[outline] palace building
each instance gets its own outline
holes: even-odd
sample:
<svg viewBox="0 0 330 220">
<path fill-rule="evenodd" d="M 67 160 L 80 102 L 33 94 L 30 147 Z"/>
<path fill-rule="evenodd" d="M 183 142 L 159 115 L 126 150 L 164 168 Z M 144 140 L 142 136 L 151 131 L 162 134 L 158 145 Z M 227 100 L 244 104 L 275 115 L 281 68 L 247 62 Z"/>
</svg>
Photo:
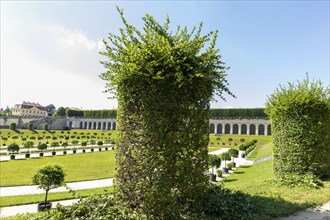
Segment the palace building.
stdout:
<svg viewBox="0 0 330 220">
<path fill-rule="evenodd" d="M 47 116 L 47 112 L 46 108 L 38 103 L 30 102 L 26 102 L 24 100 L 22 104 L 17 104 L 13 107 L 12 111 L 12 115 L 15 116 L 28 116 L 39 117 L 43 117 Z"/>
</svg>

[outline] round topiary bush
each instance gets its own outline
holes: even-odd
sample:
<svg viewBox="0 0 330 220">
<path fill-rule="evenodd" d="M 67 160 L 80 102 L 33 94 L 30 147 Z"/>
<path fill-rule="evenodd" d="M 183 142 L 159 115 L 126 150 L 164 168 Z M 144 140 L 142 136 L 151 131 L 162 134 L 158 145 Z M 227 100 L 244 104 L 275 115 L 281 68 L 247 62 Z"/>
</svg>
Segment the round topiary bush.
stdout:
<svg viewBox="0 0 330 220">
<path fill-rule="evenodd" d="M 303 82 L 293 83 L 289 83 L 288 86 L 282 86 L 273 93 L 267 101 L 265 110 L 271 119 L 273 142 L 274 172 L 279 181 L 283 183 L 296 184 L 300 184 L 299 179 L 303 180 L 305 175 L 321 177 L 330 175 L 330 117 L 330 87 L 324 88 L 319 80 L 310 82 L 308 76 Z"/>
</svg>

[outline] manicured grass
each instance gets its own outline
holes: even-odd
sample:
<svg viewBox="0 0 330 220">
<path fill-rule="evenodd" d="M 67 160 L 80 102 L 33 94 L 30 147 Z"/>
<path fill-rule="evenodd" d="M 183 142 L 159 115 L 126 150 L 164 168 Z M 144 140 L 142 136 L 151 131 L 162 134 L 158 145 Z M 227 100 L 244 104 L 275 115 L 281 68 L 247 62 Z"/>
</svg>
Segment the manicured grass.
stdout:
<svg viewBox="0 0 330 220">
<path fill-rule="evenodd" d="M 257 142 L 256 147 L 247 158 L 249 160 L 256 160 L 261 158 L 272 154 L 273 143 L 269 143 L 262 145 L 258 143 Z"/>
<path fill-rule="evenodd" d="M 265 216 L 260 216 L 260 219 L 271 219 L 276 217 L 285 216 L 304 209 L 310 206 L 319 205 L 330 199 L 330 193 L 329 195 L 330 186 L 329 181 L 324 183 L 324 187 L 317 189 L 313 189 L 298 187 L 276 186 L 273 181 L 274 177 L 272 163 L 272 159 L 252 166 L 243 166 L 239 168 L 225 180 L 224 185 L 227 188 L 234 190 L 241 191 L 251 196 L 251 200 L 265 213 Z"/>
<path fill-rule="evenodd" d="M 243 143 L 246 143 L 254 139 L 257 139 L 258 141 L 257 146 L 259 145 L 263 145 L 271 142 L 271 136 L 266 136 L 246 135 L 232 135 L 228 134 L 219 136 L 216 136 L 212 134 L 211 133 L 210 138 L 209 147 L 219 147 L 220 149 L 223 148 L 230 148 L 239 149 L 239 145 Z M 241 137 L 242 138 L 244 138 L 244 142 L 240 142 Z M 230 138 L 234 139 L 230 142 L 227 140 Z"/>
<path fill-rule="evenodd" d="M 94 140 L 96 141 L 110 139 L 117 140 L 117 132 L 114 130 L 109 130 L 105 131 L 99 130 L 94 130 L 76 129 L 65 131 L 67 130 L 52 130 L 48 131 L 42 130 L 36 130 L 32 131 L 27 129 L 19 129 L 15 131 L 8 129 L 1 129 L 0 134 L 0 147 L 1 145 L 3 150 L 7 148 L 3 146 L 4 142 L 7 146 L 11 143 L 16 143 L 22 147 L 23 142 L 21 138 L 24 137 L 29 141 L 33 141 L 36 146 L 39 142 L 44 143 L 48 142 L 50 143 L 55 141 L 58 142 L 67 142 L 71 145 L 72 140 L 76 140 L 80 143 L 82 141 Z M 7 142 L 3 140 L 2 137 L 8 138 Z M 53 136 L 57 138 L 56 140 L 52 140 Z M 18 139 L 12 139 L 17 135 Z M 65 137 L 69 137 L 69 139 L 65 141 Z M 46 136 L 50 136 L 49 140 Z M 31 139 L 32 136 L 36 139 Z"/>
<path fill-rule="evenodd" d="M 11 206 L 29 204 L 38 203 L 43 202 L 45 198 L 45 194 L 35 194 L 31 195 L 11 196 L 9 196 L 1 197 L 1 200 L 0 207 L 4 207 Z M 105 191 L 110 192 L 114 191 L 112 186 L 110 187 L 105 187 L 90 189 L 83 190 L 79 190 L 75 191 L 81 198 L 97 194 L 101 194 L 105 192 Z M 75 199 L 75 198 L 72 194 L 68 192 L 64 192 L 52 193 L 50 192 L 48 195 L 48 201 L 54 202 L 55 201 L 65 200 L 70 199 Z"/>
<path fill-rule="evenodd" d="M 32 181 L 32 177 L 36 172 L 39 167 L 48 163 L 56 163 L 60 164 L 65 168 L 67 175 L 65 178 L 65 182 L 71 182 L 87 180 L 91 180 L 109 178 L 113 177 L 114 172 L 115 158 L 115 151 L 106 151 L 83 154 L 73 154 L 62 156 L 47 157 L 24 159 L 26 160 L 19 160 L 0 162 L 1 169 L 0 178 L 0 186 L 10 186 L 27 185 L 31 185 Z"/>
</svg>

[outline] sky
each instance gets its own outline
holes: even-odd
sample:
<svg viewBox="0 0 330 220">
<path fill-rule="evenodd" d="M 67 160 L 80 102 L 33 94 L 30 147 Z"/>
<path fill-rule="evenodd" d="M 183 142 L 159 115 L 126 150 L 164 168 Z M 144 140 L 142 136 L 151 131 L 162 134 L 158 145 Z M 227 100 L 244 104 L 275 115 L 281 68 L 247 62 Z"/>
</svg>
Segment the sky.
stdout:
<svg viewBox="0 0 330 220">
<path fill-rule="evenodd" d="M 226 102 L 215 96 L 215 101 L 211 103 L 211 108 L 247 108 L 264 107 L 268 96 L 272 94 L 276 88 L 288 82 L 302 81 L 308 72 L 310 79 L 320 80 L 325 86 L 329 85 L 330 72 L 329 67 L 329 13 L 330 9 L 329 1 L 119 1 L 1 1 L 1 31 L 0 35 L 1 61 L 1 95 L 0 104 L 1 108 L 11 107 L 24 101 L 36 102 L 45 106 L 53 103 L 56 107 L 72 107 L 82 109 L 110 109 L 117 108 L 117 100 L 108 99 L 109 94 L 104 93 L 106 81 L 100 80 L 99 75 L 107 70 L 99 63 L 105 58 L 98 53 L 105 50 L 101 40 L 107 37 L 109 33 L 117 34 L 123 25 L 116 9 L 116 5 L 123 9 L 127 21 L 141 30 L 143 25 L 142 17 L 147 13 L 153 16 L 162 24 L 168 14 L 171 20 L 170 28 L 174 30 L 179 25 L 191 29 L 203 21 L 203 34 L 219 29 L 219 36 L 216 47 L 220 49 L 222 60 L 230 68 L 227 72 L 229 88 L 237 97 L 226 96 Z"/>
</svg>

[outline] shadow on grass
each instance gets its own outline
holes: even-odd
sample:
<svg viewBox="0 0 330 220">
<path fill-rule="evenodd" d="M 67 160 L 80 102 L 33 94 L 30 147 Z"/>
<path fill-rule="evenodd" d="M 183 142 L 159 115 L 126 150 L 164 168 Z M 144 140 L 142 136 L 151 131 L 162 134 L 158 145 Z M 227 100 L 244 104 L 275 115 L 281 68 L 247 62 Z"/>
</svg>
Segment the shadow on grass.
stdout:
<svg viewBox="0 0 330 220">
<path fill-rule="evenodd" d="M 238 171 L 233 172 L 236 174 L 242 174 L 246 172 Z"/>
<path fill-rule="evenodd" d="M 226 179 L 226 178 L 222 181 L 227 182 L 233 182 L 239 180 L 237 179 Z"/>
</svg>

